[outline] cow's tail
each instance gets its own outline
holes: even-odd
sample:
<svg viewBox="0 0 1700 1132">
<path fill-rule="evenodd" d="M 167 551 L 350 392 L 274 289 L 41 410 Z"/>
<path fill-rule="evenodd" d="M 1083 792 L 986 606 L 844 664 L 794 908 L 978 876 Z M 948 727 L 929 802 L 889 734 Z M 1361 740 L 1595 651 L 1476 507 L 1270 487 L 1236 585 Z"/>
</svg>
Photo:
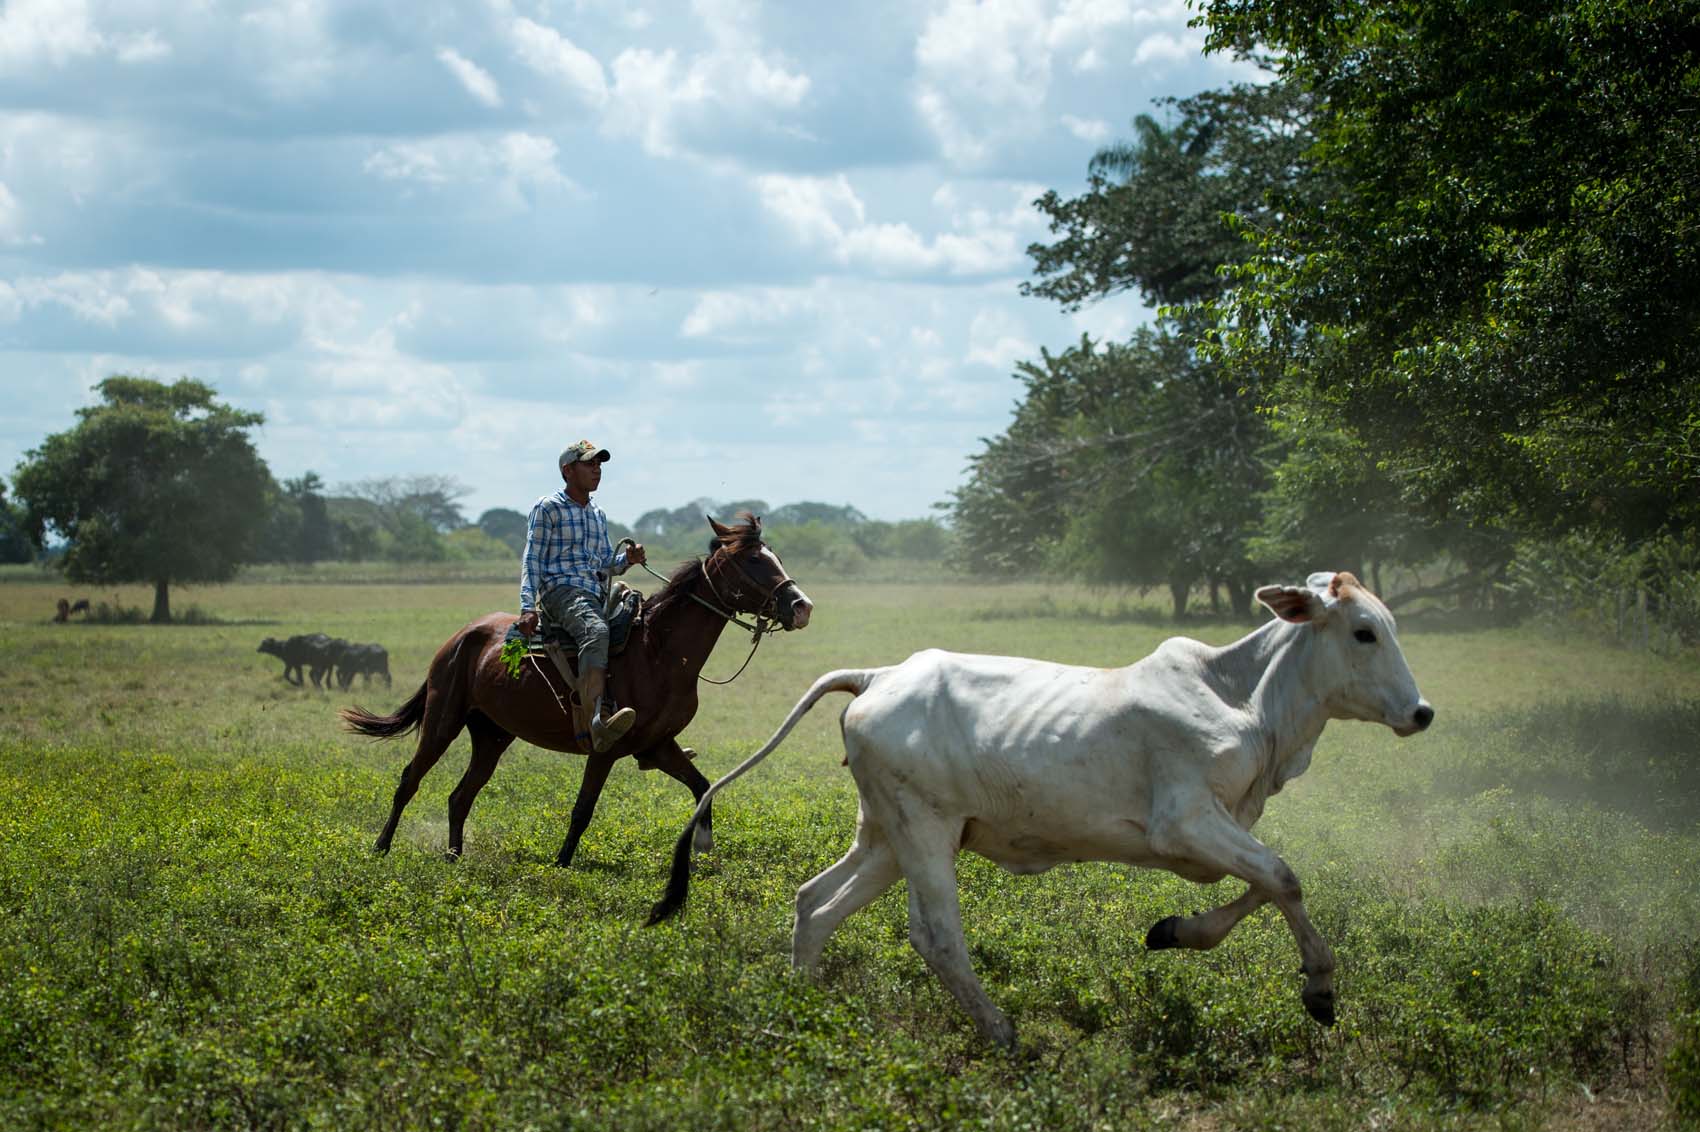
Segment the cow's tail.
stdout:
<svg viewBox="0 0 1700 1132">
<path fill-rule="evenodd" d="M 423 681 L 417 692 L 405 704 L 389 715 L 378 715 L 358 706 L 343 709 L 340 714 L 348 730 L 371 737 L 384 739 L 396 737 L 418 727 L 424 717 L 428 683 Z"/>
<path fill-rule="evenodd" d="M 688 894 L 691 861 L 696 828 L 709 809 L 712 799 L 722 788 L 752 769 L 772 753 L 807 712 L 826 694 L 839 691 L 860 695 L 885 668 L 836 670 L 820 677 L 794 707 L 772 737 L 759 749 L 727 774 L 709 786 L 702 796 L 690 820 L 675 845 L 669 877 L 664 895 L 652 908 L 645 926 L 652 926 L 677 914 L 685 904 Z"/>
</svg>

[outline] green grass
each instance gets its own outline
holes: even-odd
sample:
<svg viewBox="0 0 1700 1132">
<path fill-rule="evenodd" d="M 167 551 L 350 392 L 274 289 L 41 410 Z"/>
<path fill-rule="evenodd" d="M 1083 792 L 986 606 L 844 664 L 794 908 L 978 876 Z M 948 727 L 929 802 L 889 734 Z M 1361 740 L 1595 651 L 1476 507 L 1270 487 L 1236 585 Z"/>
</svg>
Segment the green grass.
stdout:
<svg viewBox="0 0 1700 1132">
<path fill-rule="evenodd" d="M 1143 951 L 1150 923 L 1238 893 L 1097 863 L 1019 879 L 968 856 L 959 868 L 971 952 L 989 992 L 1015 1019 L 1024 1045 L 1014 1058 L 987 1048 L 908 944 L 901 886 L 846 923 L 829 944 L 820 979 L 788 972 L 790 902 L 797 886 L 844 851 L 854 823 L 855 792 L 839 761 L 835 703 L 817 708 L 774 757 L 717 803 L 718 852 L 701 858 L 690 907 L 677 925 L 640 929 L 690 798 L 671 780 L 618 767 L 571 871 L 552 867 L 577 785 L 578 760 L 516 744 L 472 811 L 463 860 L 446 863 L 446 799 L 467 759 L 463 739 L 426 781 L 386 859 L 369 851 L 410 744 L 360 741 L 339 731 L 334 710 L 350 700 L 388 709 L 413 691 L 440 642 L 470 618 L 514 604 L 511 583 L 366 577 L 199 588 L 173 594 L 206 623 L 160 627 L 49 621 L 65 584 L 9 574 L 0 585 L 0 1044 L 0 1127 L 892 1128 L 1443 1128 L 1646 1127 L 1700 1119 L 1700 667 L 1521 631 L 1407 631 L 1405 649 L 1439 720 L 1410 741 L 1368 725 L 1332 724 L 1309 772 L 1273 801 L 1257 830 L 1301 875 L 1313 917 L 1339 955 L 1340 1024 L 1325 1032 L 1303 1015 L 1292 936 L 1267 908 L 1209 954 Z M 1087 664 L 1128 663 L 1171 632 L 1137 596 L 1072 587 L 816 582 L 802 578 L 818 608 L 812 628 L 768 642 L 737 684 L 703 690 L 703 709 L 685 736 L 712 777 L 761 744 L 813 677 L 832 667 L 892 662 L 924 646 L 1019 653 Z M 396 687 L 328 694 L 286 686 L 258 639 L 315 630 L 387 646 Z M 707 674 L 729 676 L 748 647 L 735 631 L 724 637 Z M 87 593 L 116 607 L 149 604 L 147 590 Z M 1219 643 L 1244 628 L 1205 621 L 1187 631 Z"/>
</svg>

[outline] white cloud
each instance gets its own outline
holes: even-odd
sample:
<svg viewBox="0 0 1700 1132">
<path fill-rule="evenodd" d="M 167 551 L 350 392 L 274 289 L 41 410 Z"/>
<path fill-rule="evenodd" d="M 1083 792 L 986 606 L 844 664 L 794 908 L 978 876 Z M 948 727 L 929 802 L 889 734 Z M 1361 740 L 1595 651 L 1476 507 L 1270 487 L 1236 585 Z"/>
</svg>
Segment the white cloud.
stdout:
<svg viewBox="0 0 1700 1132">
<path fill-rule="evenodd" d="M 539 73 L 559 80 L 592 107 L 602 108 L 608 100 L 608 87 L 602 66 L 594 56 L 577 46 L 553 28 L 520 16 L 511 23 L 510 32 L 516 55 L 524 63 Z"/>
<path fill-rule="evenodd" d="M 802 105 L 811 88 L 811 78 L 770 57 L 756 33 L 754 11 L 740 0 L 699 0 L 693 6 L 715 42 L 712 50 L 684 57 L 674 49 L 627 48 L 611 63 L 612 87 L 606 126 L 616 134 L 638 137 L 651 155 L 668 156 L 695 149 L 694 139 L 729 126 L 779 132 L 793 131 L 785 116 Z"/>
<path fill-rule="evenodd" d="M 498 84 L 489 73 L 451 48 L 443 47 L 437 53 L 437 57 L 476 101 L 489 108 L 499 108 L 502 104 L 502 98 Z"/>
<path fill-rule="evenodd" d="M 363 170 L 381 179 L 436 189 L 452 186 L 490 186 L 496 191 L 491 201 L 510 210 L 525 210 L 535 206 L 534 194 L 548 190 L 577 191 L 578 187 L 557 165 L 559 150 L 554 141 L 541 135 L 515 131 L 493 138 L 460 134 L 439 136 L 416 141 L 391 143 L 372 152 L 363 163 Z"/>
<path fill-rule="evenodd" d="M 38 244 L 42 242 L 41 237 L 30 234 L 25 230 L 22 209 L 13 193 L 4 182 L 0 182 L 0 245 Z"/>
<path fill-rule="evenodd" d="M 169 57 L 172 53 L 172 47 L 155 31 L 150 29 L 141 33 L 121 38 L 115 44 L 115 56 L 121 62 L 127 64 L 138 64 L 156 62 Z"/>
<path fill-rule="evenodd" d="M 1006 211 L 963 207 L 955 190 L 947 183 L 933 194 L 933 205 L 948 213 L 953 230 L 926 237 L 907 222 L 869 221 L 865 205 L 844 173 L 825 178 L 768 174 L 753 179 L 763 206 L 801 245 L 820 252 L 836 265 L 892 276 L 938 273 L 962 276 L 1016 271 L 1023 264 L 1027 233 L 1036 232 L 1039 220 L 1027 203 L 1039 193 L 1033 186 L 1015 186 L 1012 191 L 1015 201 Z"/>
<path fill-rule="evenodd" d="M 241 15 L 234 47 L 244 70 L 252 73 L 263 89 L 281 105 L 310 101 L 325 92 L 339 68 L 340 44 L 330 27 L 325 0 L 275 0 L 270 5 Z"/>
<path fill-rule="evenodd" d="M 1179 62 L 1195 56 L 1202 50 L 1203 40 L 1202 32 L 1194 39 L 1185 40 L 1175 35 L 1167 33 L 1158 33 L 1148 37 L 1140 43 L 1133 56 L 1134 65 Z"/>
<path fill-rule="evenodd" d="M 1037 357 L 1038 347 L 1027 338 L 1026 328 L 1018 318 L 1006 310 L 987 308 L 977 313 L 970 324 L 968 349 L 965 358 L 967 363 L 985 365 L 1004 372 L 1011 372 L 1019 359 Z"/>
<path fill-rule="evenodd" d="M 104 40 L 91 21 L 86 0 L 10 0 L 0 12 L 0 66 L 19 67 L 41 62 L 62 66 L 73 59 L 92 55 L 104 49 Z"/>
<path fill-rule="evenodd" d="M 21 68 L 43 63 L 62 68 L 73 60 L 108 54 L 127 64 L 153 62 L 170 55 L 171 48 L 154 29 L 112 37 L 102 33 L 94 23 L 86 0 L 9 0 L 0 11 L 0 69 Z"/>
<path fill-rule="evenodd" d="M 919 77 L 915 97 L 916 109 L 937 138 L 944 158 L 957 166 L 975 166 L 986 160 L 1002 135 L 1030 129 L 1029 120 L 1043 107 L 1050 82 L 1051 58 L 1044 5 L 1037 0 L 951 0 L 928 21 L 916 44 L 915 55 Z"/>
<path fill-rule="evenodd" d="M 1083 141 L 1096 144 L 1104 141 L 1111 135 L 1111 128 L 1108 123 L 1100 119 L 1085 119 L 1064 113 L 1060 119 L 1065 128 L 1074 136 Z"/>
</svg>

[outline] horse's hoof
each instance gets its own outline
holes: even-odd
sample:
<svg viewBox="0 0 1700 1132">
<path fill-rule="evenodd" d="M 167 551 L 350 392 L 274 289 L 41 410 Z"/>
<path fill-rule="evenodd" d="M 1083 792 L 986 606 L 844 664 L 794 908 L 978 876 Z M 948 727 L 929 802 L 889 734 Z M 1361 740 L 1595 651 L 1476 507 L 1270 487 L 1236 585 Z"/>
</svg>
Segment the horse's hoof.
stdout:
<svg viewBox="0 0 1700 1132">
<path fill-rule="evenodd" d="M 1314 1020 L 1325 1027 L 1332 1027 L 1336 1020 L 1333 990 L 1332 989 L 1312 994 L 1307 992 L 1302 996 L 1304 1005 L 1307 1011 Z"/>
<path fill-rule="evenodd" d="M 445 852 L 445 859 L 450 862 L 457 862 L 463 854 L 461 848 L 451 847 Z"/>
<path fill-rule="evenodd" d="M 1159 950 L 1171 948 L 1178 945 L 1176 929 L 1181 917 L 1172 915 L 1151 926 L 1144 943 L 1148 950 Z"/>
</svg>

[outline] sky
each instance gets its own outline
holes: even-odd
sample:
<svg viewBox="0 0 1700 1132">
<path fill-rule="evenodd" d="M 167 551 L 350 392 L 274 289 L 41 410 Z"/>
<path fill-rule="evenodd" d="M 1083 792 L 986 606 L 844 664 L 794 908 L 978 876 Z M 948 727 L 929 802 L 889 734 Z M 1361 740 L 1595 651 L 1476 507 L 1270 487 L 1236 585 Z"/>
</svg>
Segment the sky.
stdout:
<svg viewBox="0 0 1700 1132">
<path fill-rule="evenodd" d="M 838 5 L 578 0 L 274 0 L 5 0 L 0 9 L 0 475 L 97 399 L 93 386 L 111 373 L 204 381 L 228 404 L 265 414 L 253 442 L 280 481 L 313 470 L 332 488 L 384 476 L 447 475 L 466 488 L 462 510 L 523 509 L 560 483 L 554 459 L 566 444 L 587 437 L 613 453 L 597 501 L 616 522 L 702 498 L 851 504 L 877 520 L 926 517 L 964 481 L 970 456 L 1006 427 L 1021 392 L 1014 365 L 1090 336 L 1121 338 L 1150 315 L 1129 295 L 1070 313 L 1018 290 L 1032 274 L 1026 247 L 1051 235 L 1032 201 L 1047 189 L 1079 193 L 1090 157 L 1163 96 L 1183 96 L 1255 76 L 1248 64 L 1204 54 L 1184 0 L 888 0 Z"/>
</svg>

